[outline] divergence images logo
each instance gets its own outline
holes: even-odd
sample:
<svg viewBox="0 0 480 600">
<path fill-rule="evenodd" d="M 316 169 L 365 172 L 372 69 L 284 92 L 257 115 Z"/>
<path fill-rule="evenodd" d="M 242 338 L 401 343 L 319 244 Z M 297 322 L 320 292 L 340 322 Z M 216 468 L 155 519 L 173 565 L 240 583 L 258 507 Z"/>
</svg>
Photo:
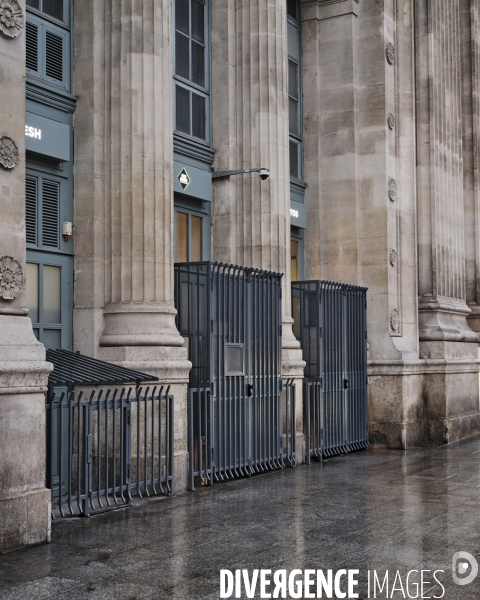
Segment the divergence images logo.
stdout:
<svg viewBox="0 0 480 600">
<path fill-rule="evenodd" d="M 455 584 L 462 586 L 472 583 L 478 574 L 478 563 L 474 556 L 469 553 L 461 551 L 454 554 L 452 562 L 452 576 Z"/>
</svg>

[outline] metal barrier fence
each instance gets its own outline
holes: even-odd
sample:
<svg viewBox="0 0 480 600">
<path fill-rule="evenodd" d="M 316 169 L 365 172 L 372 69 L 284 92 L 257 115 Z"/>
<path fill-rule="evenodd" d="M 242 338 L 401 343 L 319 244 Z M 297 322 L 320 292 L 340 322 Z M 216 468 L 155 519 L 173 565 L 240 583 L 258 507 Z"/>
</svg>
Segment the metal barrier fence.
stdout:
<svg viewBox="0 0 480 600">
<path fill-rule="evenodd" d="M 294 319 L 294 331 L 302 346 L 303 356 L 307 364 L 305 369 L 304 410 L 307 456 L 307 463 L 312 455 L 320 458 L 367 448 L 368 442 L 367 356 L 366 321 L 366 288 L 324 281 L 292 282 L 292 299 Z"/>
<path fill-rule="evenodd" d="M 296 467 L 295 394 L 295 385 L 291 379 L 283 384 L 279 393 L 243 395 L 235 385 L 231 386 L 228 395 L 224 393 L 220 399 L 215 398 L 209 387 L 189 388 L 188 395 L 189 467 L 189 489 L 193 491 L 196 485 L 212 485 L 216 482 L 229 480 L 284 468 L 286 464 Z"/>
<path fill-rule="evenodd" d="M 52 491 L 52 517 L 71 515 L 88 516 L 93 513 L 131 504 L 133 495 L 144 496 L 169 495 L 173 493 L 174 419 L 173 396 L 169 394 L 170 387 L 148 387 L 144 388 L 101 389 L 85 390 L 51 388 L 47 395 L 46 407 L 47 429 L 47 485 Z"/>
<path fill-rule="evenodd" d="M 193 490 L 196 476 L 204 484 L 248 475 L 285 466 L 283 446 L 285 435 L 282 428 L 287 423 L 282 396 L 285 396 L 281 375 L 281 338 L 282 332 L 281 309 L 281 274 L 252 268 L 213 262 L 181 263 L 175 265 L 175 300 L 177 311 L 177 326 L 187 345 L 192 368 L 190 373 L 189 410 L 190 454 L 190 486 Z M 295 442 L 288 433 L 287 440 L 292 447 Z M 294 399 L 294 394 L 288 393 L 288 399 Z"/>
</svg>

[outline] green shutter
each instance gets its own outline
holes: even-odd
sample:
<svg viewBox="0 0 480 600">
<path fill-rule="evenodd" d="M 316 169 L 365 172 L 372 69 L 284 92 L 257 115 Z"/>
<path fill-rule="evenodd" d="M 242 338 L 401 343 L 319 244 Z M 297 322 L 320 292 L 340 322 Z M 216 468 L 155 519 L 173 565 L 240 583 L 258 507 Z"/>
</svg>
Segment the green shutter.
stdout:
<svg viewBox="0 0 480 600">
<path fill-rule="evenodd" d="M 36 177 L 28 176 L 26 178 L 26 241 L 30 244 L 37 244 L 37 199 L 38 181 Z"/>
<path fill-rule="evenodd" d="M 61 36 L 47 30 L 45 37 L 45 72 L 46 76 L 55 80 L 58 82 L 63 82 L 63 64 L 64 60 L 63 53 L 63 46 L 64 38 Z"/>
<path fill-rule="evenodd" d="M 44 179 L 42 183 L 42 245 L 54 248 L 58 248 L 59 244 L 59 183 L 51 180 Z"/>
<path fill-rule="evenodd" d="M 38 49 L 39 29 L 37 25 L 28 21 L 26 24 L 26 68 L 32 71 L 37 72 L 39 71 L 38 56 Z"/>
</svg>

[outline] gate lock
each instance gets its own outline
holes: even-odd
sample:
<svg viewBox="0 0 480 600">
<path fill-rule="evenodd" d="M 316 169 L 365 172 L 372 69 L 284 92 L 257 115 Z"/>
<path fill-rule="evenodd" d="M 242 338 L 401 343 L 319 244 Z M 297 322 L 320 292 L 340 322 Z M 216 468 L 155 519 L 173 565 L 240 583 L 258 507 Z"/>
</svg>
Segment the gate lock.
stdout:
<svg viewBox="0 0 480 600">
<path fill-rule="evenodd" d="M 252 384 L 248 384 L 247 387 L 247 396 L 249 397 L 253 396 L 254 390 L 254 385 Z"/>
<path fill-rule="evenodd" d="M 344 379 L 344 388 L 345 390 L 349 389 L 349 381 L 348 379 Z"/>
</svg>

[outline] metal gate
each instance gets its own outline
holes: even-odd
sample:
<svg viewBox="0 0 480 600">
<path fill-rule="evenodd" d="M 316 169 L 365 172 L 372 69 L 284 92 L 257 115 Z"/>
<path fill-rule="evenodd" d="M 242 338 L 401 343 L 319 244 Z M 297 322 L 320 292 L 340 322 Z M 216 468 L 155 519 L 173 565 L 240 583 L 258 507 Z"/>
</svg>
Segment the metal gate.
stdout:
<svg viewBox="0 0 480 600">
<path fill-rule="evenodd" d="M 362 449 L 368 447 L 367 349 L 366 310 L 366 288 L 344 284 L 322 281 L 292 282 L 292 303 L 294 319 L 294 332 L 302 347 L 303 357 L 306 362 L 305 375 L 304 412 L 307 454 L 307 463 L 312 455 L 318 458 L 327 457 Z"/>
<path fill-rule="evenodd" d="M 47 350 L 47 359 L 54 364 L 54 371 L 50 374 L 46 403 L 47 445 L 46 478 L 47 485 L 52 491 L 52 516 L 86 515 L 131 504 L 133 496 L 173 494 L 174 418 L 173 397 L 166 386 L 150 385 L 139 386 L 141 380 L 158 378 L 63 350 Z M 102 388 L 100 385 L 117 384 L 115 388 Z M 137 386 L 124 385 L 135 381 Z"/>
<path fill-rule="evenodd" d="M 175 264 L 175 293 L 177 312 L 177 326 L 186 343 L 192 365 L 188 403 L 189 424 L 190 488 L 194 489 L 196 477 L 205 484 L 284 467 L 284 443 L 290 449 L 289 458 L 293 463 L 291 419 L 286 420 L 283 415 L 287 402 L 290 410 L 295 397 L 285 392 L 281 381 L 281 274 L 255 269 L 213 262 Z M 284 425 L 290 428 L 284 431 Z"/>
</svg>

